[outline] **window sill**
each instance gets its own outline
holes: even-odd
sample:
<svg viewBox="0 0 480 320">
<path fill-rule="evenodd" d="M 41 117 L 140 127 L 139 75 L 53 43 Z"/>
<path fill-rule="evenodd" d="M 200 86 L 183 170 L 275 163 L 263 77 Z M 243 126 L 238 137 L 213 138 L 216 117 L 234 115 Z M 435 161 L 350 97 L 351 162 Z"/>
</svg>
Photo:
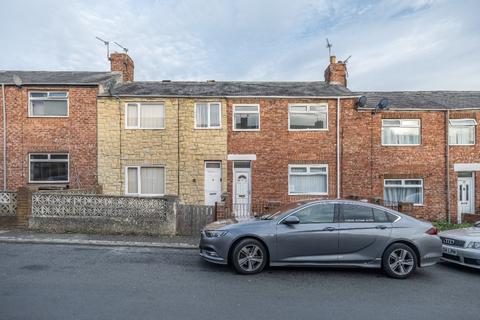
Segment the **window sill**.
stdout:
<svg viewBox="0 0 480 320">
<path fill-rule="evenodd" d="M 258 132 L 262 130 L 259 129 L 233 129 L 234 132 Z"/>
<path fill-rule="evenodd" d="M 161 128 L 139 128 L 129 127 L 125 127 L 124 130 L 165 130 L 165 127 Z"/>
<path fill-rule="evenodd" d="M 69 115 L 65 116 L 40 116 L 28 115 L 28 118 L 69 118 Z"/>
<path fill-rule="evenodd" d="M 289 196 L 328 196 L 328 193 L 288 193 Z"/>
<path fill-rule="evenodd" d="M 385 144 L 380 145 L 383 147 L 418 147 L 423 145 L 420 144 L 387 144 L 389 145 Z"/>
<path fill-rule="evenodd" d="M 291 132 L 316 132 L 329 131 L 329 129 L 290 129 L 289 127 L 288 131 Z"/>
<path fill-rule="evenodd" d="M 204 128 L 198 127 L 194 127 L 194 130 L 220 130 L 223 128 L 221 127 L 212 127 Z"/>
</svg>

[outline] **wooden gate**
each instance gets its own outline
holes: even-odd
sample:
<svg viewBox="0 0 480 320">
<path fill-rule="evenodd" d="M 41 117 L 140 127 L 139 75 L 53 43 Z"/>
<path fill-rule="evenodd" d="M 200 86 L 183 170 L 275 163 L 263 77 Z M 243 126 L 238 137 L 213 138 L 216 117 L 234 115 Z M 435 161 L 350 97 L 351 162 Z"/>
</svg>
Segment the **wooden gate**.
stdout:
<svg viewBox="0 0 480 320">
<path fill-rule="evenodd" d="M 214 221 L 214 213 L 215 209 L 214 206 L 194 205 L 188 205 L 178 204 L 177 207 L 177 226 L 176 224 L 177 235 L 192 236 L 200 236 L 200 232 L 204 226 Z"/>
</svg>

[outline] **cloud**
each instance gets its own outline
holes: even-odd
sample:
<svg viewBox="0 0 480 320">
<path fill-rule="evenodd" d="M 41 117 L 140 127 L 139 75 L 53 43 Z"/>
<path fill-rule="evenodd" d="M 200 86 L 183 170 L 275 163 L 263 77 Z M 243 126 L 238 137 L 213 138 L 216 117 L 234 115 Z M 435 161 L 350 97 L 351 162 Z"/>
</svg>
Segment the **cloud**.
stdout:
<svg viewBox="0 0 480 320">
<path fill-rule="evenodd" d="M 474 0 L 450 1 L 417 0 L 413 1 L 387 0 L 378 1 L 264 0 L 229 1 L 225 0 L 173 0 L 65 1 L 53 0 L 33 1 L 18 0 L 14 2 L 5 2 L 0 13 L 0 36 L 3 42 L 0 54 L 0 69 L 61 70 L 109 70 L 105 49 L 95 36 L 118 42 L 129 48 L 136 65 L 136 79 L 141 80 L 171 79 L 176 80 L 323 80 L 323 71 L 328 61 L 328 52 L 325 46 L 325 37 L 334 43 L 333 52 L 341 59 L 353 55 L 349 62 L 349 86 L 355 90 L 424 90 L 433 89 L 472 90 L 480 88 L 480 63 L 475 59 L 480 47 L 480 20 L 477 13 L 480 8 L 479 2 Z"/>
</svg>

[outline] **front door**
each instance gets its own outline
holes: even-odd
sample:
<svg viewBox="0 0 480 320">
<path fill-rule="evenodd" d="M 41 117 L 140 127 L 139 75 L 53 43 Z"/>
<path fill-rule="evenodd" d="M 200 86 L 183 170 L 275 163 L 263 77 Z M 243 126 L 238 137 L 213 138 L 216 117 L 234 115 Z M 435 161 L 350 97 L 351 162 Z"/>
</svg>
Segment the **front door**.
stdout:
<svg viewBox="0 0 480 320">
<path fill-rule="evenodd" d="M 250 161 L 239 161 L 234 163 L 234 177 L 233 194 L 234 192 L 232 208 L 235 214 L 236 219 L 245 219 L 250 217 L 251 205 L 251 176 Z"/>
<path fill-rule="evenodd" d="M 474 187 L 473 178 L 471 173 L 460 173 L 458 179 L 458 194 L 457 196 L 458 200 L 459 220 L 461 219 L 460 214 L 469 214 L 474 213 Z"/>
<path fill-rule="evenodd" d="M 209 206 L 215 205 L 215 203 L 221 201 L 221 161 L 206 161 L 205 164 L 205 183 L 204 187 L 205 193 L 205 205 L 211 205 Z"/>
</svg>

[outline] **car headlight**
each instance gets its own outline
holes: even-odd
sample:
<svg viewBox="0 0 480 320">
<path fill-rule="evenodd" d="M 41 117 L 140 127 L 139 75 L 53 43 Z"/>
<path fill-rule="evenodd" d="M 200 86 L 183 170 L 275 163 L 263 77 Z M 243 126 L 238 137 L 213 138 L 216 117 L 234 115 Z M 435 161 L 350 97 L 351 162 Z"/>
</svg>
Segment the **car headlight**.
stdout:
<svg viewBox="0 0 480 320">
<path fill-rule="evenodd" d="M 219 230 L 220 231 L 210 230 L 205 230 L 204 232 L 206 237 L 209 238 L 217 238 L 225 236 L 228 232 L 227 231 L 223 231 Z"/>
<path fill-rule="evenodd" d="M 467 246 L 467 248 L 479 249 L 480 251 L 480 242 L 470 242 Z"/>
</svg>

